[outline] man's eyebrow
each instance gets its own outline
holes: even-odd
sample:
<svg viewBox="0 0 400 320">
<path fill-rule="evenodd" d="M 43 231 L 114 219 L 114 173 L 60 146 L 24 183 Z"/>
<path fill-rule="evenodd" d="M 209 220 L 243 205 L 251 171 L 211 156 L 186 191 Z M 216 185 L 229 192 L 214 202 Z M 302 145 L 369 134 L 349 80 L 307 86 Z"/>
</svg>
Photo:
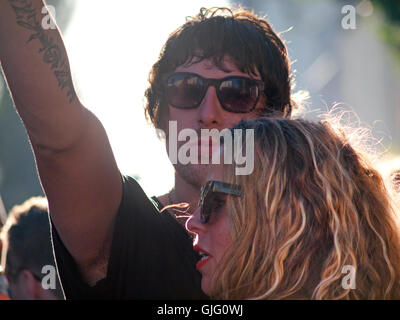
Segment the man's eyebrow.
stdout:
<svg viewBox="0 0 400 320">
<path fill-rule="evenodd" d="M 190 66 L 201 62 L 204 60 L 208 60 L 208 63 L 204 66 L 206 70 L 210 70 L 214 68 L 215 67 L 222 71 L 226 73 L 230 73 L 234 72 L 234 70 L 227 67 L 223 61 L 215 63 L 215 61 L 211 60 L 214 58 L 206 58 L 199 56 L 193 56 L 192 58 L 188 59 L 188 61 L 181 65 L 185 67 L 190 67 Z"/>
</svg>

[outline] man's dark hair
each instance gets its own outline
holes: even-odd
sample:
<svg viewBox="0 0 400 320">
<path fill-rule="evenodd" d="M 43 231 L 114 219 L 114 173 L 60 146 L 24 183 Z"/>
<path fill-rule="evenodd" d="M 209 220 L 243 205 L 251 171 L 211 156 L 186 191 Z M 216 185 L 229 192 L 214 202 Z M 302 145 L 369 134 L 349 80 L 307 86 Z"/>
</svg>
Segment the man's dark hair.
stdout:
<svg viewBox="0 0 400 320">
<path fill-rule="evenodd" d="M 48 213 L 48 204 L 46 199 L 42 197 L 32 197 L 20 205 L 14 206 L 9 213 L 7 220 L 1 232 L 1 236 L 3 243 L 3 250 L 7 248 L 7 252 L 2 252 L 2 264 L 8 275 L 14 278 L 23 270 L 28 270 L 38 277 L 42 276 L 42 268 L 46 265 L 51 265 L 55 267 L 55 263 L 52 246 L 50 232 L 50 227 Z M 61 286 L 57 277 L 55 290 L 49 289 L 58 299 L 64 299 Z"/>
<path fill-rule="evenodd" d="M 225 56 L 230 56 L 239 70 L 254 76 L 257 69 L 265 85 L 264 93 L 266 104 L 260 115 L 264 116 L 272 113 L 276 113 L 290 117 L 294 103 L 291 99 L 291 86 L 290 63 L 284 42 L 267 21 L 248 11 L 233 12 L 227 8 L 218 8 L 206 9 L 202 8 L 197 16 L 189 18 L 186 23 L 177 29 L 170 35 L 161 52 L 158 60 L 153 66 L 149 76 L 150 84 L 145 94 L 147 101 L 145 108 L 146 118 L 157 128 L 163 128 L 163 122 L 168 112 L 167 104 L 163 95 L 162 75 L 173 71 L 179 66 L 190 61 L 195 57 L 195 62 L 211 58 L 215 65 L 223 70 L 221 63 Z"/>
</svg>

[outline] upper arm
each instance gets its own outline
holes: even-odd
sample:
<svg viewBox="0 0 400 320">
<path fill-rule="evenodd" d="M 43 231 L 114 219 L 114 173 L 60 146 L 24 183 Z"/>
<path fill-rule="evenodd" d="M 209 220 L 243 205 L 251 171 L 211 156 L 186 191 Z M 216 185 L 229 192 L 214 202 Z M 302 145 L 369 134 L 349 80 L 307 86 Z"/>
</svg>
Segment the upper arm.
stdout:
<svg viewBox="0 0 400 320">
<path fill-rule="evenodd" d="M 119 207 L 122 195 L 122 183 L 120 174 L 104 129 L 100 122 L 93 114 L 86 110 L 87 124 L 81 135 L 74 144 L 63 150 L 56 151 L 48 150 L 33 145 L 41 182 L 49 202 L 50 215 L 65 246 L 74 258 L 80 267 L 88 268 L 95 265 L 104 260 L 110 249 L 114 219 Z"/>
<path fill-rule="evenodd" d="M 114 218 L 118 210 L 122 193 L 122 184 L 119 171 L 105 131 L 99 120 L 81 104 L 75 92 L 72 80 L 67 53 L 59 29 L 44 29 L 41 24 L 44 2 L 40 0 L 0 0 L 0 61 L 16 108 L 27 130 L 33 148 L 41 182 L 49 202 L 50 215 L 63 243 L 81 268 L 89 271 L 107 256 L 111 242 Z"/>
<path fill-rule="evenodd" d="M 122 192 L 121 178 L 105 131 L 99 120 L 81 104 L 74 90 L 67 54 L 60 33 L 58 29 L 44 29 L 41 24 L 43 0 L 0 0 L 0 59 L 12 98 L 27 130 L 34 151 L 41 182 L 49 202 L 50 214 L 63 242 L 80 266 L 86 266 L 99 261 L 99 257 L 107 253 L 113 228 L 113 220 L 117 212 Z"/>
</svg>

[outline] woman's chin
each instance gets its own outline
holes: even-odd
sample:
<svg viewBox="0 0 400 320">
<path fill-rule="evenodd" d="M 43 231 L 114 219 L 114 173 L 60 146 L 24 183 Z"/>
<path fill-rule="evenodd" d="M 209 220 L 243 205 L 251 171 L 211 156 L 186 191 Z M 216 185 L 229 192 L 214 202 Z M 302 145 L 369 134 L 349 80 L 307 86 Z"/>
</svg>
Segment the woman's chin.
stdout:
<svg viewBox="0 0 400 320">
<path fill-rule="evenodd" d="M 201 286 L 202 290 L 205 294 L 209 296 L 210 294 L 210 289 L 211 289 L 209 278 L 206 276 L 202 276 Z"/>
</svg>

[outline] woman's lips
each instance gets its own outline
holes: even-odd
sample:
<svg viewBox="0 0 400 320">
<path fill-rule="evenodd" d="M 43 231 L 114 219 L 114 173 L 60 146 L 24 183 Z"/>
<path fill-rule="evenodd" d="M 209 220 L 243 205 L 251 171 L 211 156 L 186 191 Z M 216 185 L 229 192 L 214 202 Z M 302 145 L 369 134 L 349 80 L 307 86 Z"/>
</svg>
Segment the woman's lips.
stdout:
<svg viewBox="0 0 400 320">
<path fill-rule="evenodd" d="M 199 261 L 196 264 L 196 269 L 199 270 L 201 269 L 199 268 L 203 268 L 201 267 L 208 262 L 211 258 L 212 257 L 206 257 L 208 258 L 203 258 Z"/>
<path fill-rule="evenodd" d="M 212 256 L 206 251 L 200 247 L 196 244 L 195 246 L 194 244 L 194 250 L 200 254 L 201 258 L 197 263 L 196 265 L 196 269 L 198 270 L 204 266 L 211 258 Z"/>
</svg>

